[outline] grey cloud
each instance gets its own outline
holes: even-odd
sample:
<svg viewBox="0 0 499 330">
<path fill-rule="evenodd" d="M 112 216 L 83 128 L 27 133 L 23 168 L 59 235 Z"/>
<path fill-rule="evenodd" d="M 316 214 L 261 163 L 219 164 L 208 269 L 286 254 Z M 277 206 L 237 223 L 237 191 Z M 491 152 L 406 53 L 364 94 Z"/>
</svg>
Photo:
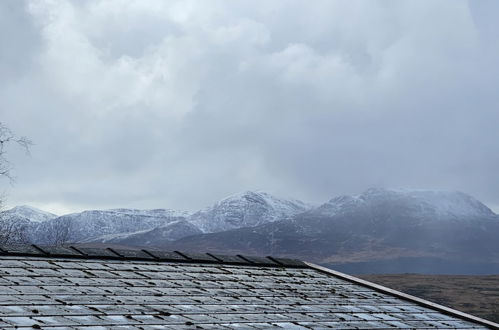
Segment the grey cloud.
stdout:
<svg viewBox="0 0 499 330">
<path fill-rule="evenodd" d="M 27 4 L 23 1 L 6 0 L 0 4 L 0 38 L 2 42 L 0 53 L 0 76 L 5 77 L 9 77 L 10 79 L 2 79 L 0 87 L 3 87 L 15 78 L 28 72 L 32 69 L 32 61 L 35 53 L 39 50 L 40 44 L 40 38 L 32 21 L 25 9 Z"/>
<path fill-rule="evenodd" d="M 13 153 L 19 181 L 10 191 L 10 203 L 30 203 L 68 209 L 128 206 L 196 208 L 236 191 L 258 189 L 318 202 L 337 194 L 358 192 L 370 186 L 414 187 L 464 190 L 491 204 L 499 204 L 497 130 L 499 101 L 495 89 L 499 80 L 494 2 L 443 1 L 365 2 L 316 1 L 313 6 L 303 1 L 228 2 L 152 1 L 117 1 L 63 2 L 50 4 L 34 1 L 17 10 L 32 28 L 12 35 L 31 62 L 19 83 L 0 88 L 2 121 L 36 141 L 31 158 Z M 1 66 L 24 62 L 21 57 L 1 58 Z M 0 86 L 19 74 L 8 71 Z M 21 28 L 17 21 L 7 20 L 10 30 Z"/>
</svg>

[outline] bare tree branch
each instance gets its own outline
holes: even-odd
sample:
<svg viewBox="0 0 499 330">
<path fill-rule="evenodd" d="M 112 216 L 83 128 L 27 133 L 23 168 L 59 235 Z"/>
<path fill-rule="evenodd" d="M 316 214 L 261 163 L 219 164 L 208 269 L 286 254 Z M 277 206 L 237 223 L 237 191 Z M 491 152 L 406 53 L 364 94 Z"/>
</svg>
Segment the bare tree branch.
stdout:
<svg viewBox="0 0 499 330">
<path fill-rule="evenodd" d="M 2 176 L 8 178 L 10 182 L 14 182 L 14 178 L 11 173 L 12 167 L 6 156 L 7 154 L 7 148 L 9 145 L 16 144 L 25 150 L 28 155 L 30 148 L 34 143 L 29 139 L 25 137 L 19 137 L 13 134 L 11 130 L 2 123 L 0 121 L 0 177 Z"/>
<path fill-rule="evenodd" d="M 60 221 L 55 228 L 55 229 L 52 235 L 53 235 L 53 240 L 52 244 L 57 246 L 61 246 L 65 244 L 70 242 L 70 240 L 72 229 L 72 223 L 68 221 Z"/>
<path fill-rule="evenodd" d="M 18 137 L 6 126 L 0 121 L 0 178 L 3 177 L 7 178 L 11 184 L 15 181 L 11 171 L 12 167 L 6 156 L 7 154 L 7 147 L 10 145 L 17 145 L 24 149 L 28 155 L 29 153 L 29 148 L 33 145 L 32 141 L 25 137 Z M 27 224 L 22 222 L 16 221 L 13 219 L 6 217 L 5 212 L 0 212 L 0 245 L 6 245 L 16 243 L 23 243 L 27 242 Z M 2 210 L 4 196 L 0 196 L 0 210 Z"/>
</svg>

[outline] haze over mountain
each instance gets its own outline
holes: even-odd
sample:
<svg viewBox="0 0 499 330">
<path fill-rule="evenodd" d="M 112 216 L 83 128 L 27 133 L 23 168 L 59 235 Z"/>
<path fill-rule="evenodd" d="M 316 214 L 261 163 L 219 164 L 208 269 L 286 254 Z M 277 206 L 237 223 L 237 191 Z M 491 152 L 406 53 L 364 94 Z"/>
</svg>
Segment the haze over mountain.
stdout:
<svg viewBox="0 0 499 330">
<path fill-rule="evenodd" d="M 425 217 L 431 218 L 436 220 L 441 219 L 465 219 L 471 217 L 487 217 L 494 216 L 494 212 L 486 206 L 474 198 L 461 192 L 417 190 L 401 189 L 384 189 L 370 188 L 362 194 L 353 196 L 345 195 L 336 197 L 312 211 L 318 215 L 325 215 L 334 216 L 362 209 L 366 211 L 374 211 L 378 208 L 385 207 L 388 213 L 394 208 L 398 208 L 398 212 L 403 211 L 414 216 Z"/>
</svg>

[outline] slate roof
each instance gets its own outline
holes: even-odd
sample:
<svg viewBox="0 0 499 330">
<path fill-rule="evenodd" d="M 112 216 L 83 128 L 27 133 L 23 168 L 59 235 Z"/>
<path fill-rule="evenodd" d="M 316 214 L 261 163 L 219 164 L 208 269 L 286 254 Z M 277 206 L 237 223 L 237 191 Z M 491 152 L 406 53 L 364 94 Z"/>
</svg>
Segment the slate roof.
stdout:
<svg viewBox="0 0 499 330">
<path fill-rule="evenodd" d="M 437 329 L 472 329 L 499 328 L 499 325 L 339 273 L 311 264 L 289 259 L 227 256 L 146 250 L 129 250 L 95 249 L 76 247 L 41 247 L 31 246 L 0 247 L 0 328 L 12 328 L 153 329 L 304 329 L 331 328 L 354 329 L 397 328 Z"/>
</svg>

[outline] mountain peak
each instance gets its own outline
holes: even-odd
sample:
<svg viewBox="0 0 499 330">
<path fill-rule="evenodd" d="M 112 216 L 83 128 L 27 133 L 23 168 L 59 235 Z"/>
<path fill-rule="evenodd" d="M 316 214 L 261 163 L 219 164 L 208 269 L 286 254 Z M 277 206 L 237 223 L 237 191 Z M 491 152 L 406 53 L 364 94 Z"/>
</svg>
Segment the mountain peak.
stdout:
<svg viewBox="0 0 499 330">
<path fill-rule="evenodd" d="M 10 218 L 21 218 L 27 220 L 31 222 L 42 222 L 53 219 L 57 217 L 57 215 L 53 214 L 31 206 L 27 205 L 19 205 L 21 206 L 16 206 L 8 210 L 1 212 L 6 216 Z"/>
<path fill-rule="evenodd" d="M 246 191 L 226 197 L 213 205 L 195 213 L 188 219 L 205 232 L 216 232 L 245 227 L 251 227 L 278 220 L 287 218 L 307 210 L 311 207 L 300 201 L 279 198 L 263 191 Z"/>
</svg>

